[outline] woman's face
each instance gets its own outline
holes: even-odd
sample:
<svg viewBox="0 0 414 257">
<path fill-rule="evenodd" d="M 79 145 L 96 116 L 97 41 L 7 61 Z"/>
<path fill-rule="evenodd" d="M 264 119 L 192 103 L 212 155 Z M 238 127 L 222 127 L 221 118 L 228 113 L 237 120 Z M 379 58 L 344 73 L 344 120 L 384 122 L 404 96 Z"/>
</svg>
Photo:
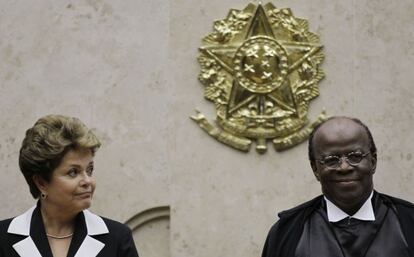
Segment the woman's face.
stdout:
<svg viewBox="0 0 414 257">
<path fill-rule="evenodd" d="M 95 187 L 95 180 L 92 175 L 94 167 L 93 156 L 89 149 L 80 148 L 78 149 L 69 150 L 64 156 L 61 162 L 52 173 L 50 182 L 45 183 L 43 192 L 44 192 L 48 195 L 44 201 L 56 207 L 60 211 L 64 211 L 67 213 L 77 213 L 90 207 L 93 194 Z"/>
</svg>

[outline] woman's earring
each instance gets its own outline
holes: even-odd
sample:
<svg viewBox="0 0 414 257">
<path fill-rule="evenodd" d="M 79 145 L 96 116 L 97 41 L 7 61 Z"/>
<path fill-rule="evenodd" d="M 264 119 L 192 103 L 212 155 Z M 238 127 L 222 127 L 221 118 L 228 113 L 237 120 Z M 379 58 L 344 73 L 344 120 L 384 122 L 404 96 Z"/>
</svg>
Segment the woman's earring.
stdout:
<svg viewBox="0 0 414 257">
<path fill-rule="evenodd" d="M 48 196 L 44 193 L 41 193 L 41 197 L 42 199 L 46 199 L 47 197 Z"/>
</svg>

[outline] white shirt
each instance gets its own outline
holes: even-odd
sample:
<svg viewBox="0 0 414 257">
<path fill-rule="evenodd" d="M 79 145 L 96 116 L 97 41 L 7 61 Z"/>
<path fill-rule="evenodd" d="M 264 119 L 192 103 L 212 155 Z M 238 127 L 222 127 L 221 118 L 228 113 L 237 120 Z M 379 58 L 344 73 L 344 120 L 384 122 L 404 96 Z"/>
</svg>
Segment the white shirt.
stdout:
<svg viewBox="0 0 414 257">
<path fill-rule="evenodd" d="M 367 221 L 375 221 L 375 217 L 371 200 L 373 196 L 373 192 L 372 191 L 370 195 L 368 198 L 358 211 L 353 215 L 351 216 L 346 213 L 329 200 L 324 196 L 325 202 L 326 200 L 327 210 L 327 214 L 329 222 L 335 222 L 345 219 L 343 218 L 351 217 L 355 219 Z"/>
</svg>

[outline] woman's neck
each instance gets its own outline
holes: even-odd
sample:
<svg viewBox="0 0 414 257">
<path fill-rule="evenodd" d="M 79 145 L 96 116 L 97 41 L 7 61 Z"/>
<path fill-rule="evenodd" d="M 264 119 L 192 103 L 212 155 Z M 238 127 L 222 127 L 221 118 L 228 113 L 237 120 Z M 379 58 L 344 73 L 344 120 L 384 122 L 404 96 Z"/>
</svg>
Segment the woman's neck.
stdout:
<svg viewBox="0 0 414 257">
<path fill-rule="evenodd" d="M 54 206 L 45 202 L 41 202 L 40 208 L 42 217 L 46 232 L 48 234 L 56 236 L 64 236 L 74 232 L 75 220 L 77 213 L 71 213 L 63 212 Z"/>
</svg>

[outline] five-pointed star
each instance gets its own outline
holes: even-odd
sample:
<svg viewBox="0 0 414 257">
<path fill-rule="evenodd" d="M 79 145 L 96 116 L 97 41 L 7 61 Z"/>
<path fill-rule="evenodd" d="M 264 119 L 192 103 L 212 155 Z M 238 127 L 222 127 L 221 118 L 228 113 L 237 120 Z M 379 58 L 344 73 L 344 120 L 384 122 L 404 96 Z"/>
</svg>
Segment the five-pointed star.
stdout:
<svg viewBox="0 0 414 257">
<path fill-rule="evenodd" d="M 267 18 L 264 10 L 261 4 L 259 4 L 254 14 L 249 29 L 240 31 L 245 34 L 244 35 L 245 40 L 257 36 L 264 36 L 277 41 L 282 47 L 286 50 L 290 64 L 289 68 L 289 72 L 291 72 L 299 67 L 305 60 L 318 52 L 322 47 L 321 45 L 308 42 L 296 42 L 292 40 L 288 41 L 284 40 L 279 40 L 274 35 L 279 30 L 285 30 L 281 27 L 272 28 Z M 236 39 L 238 38 L 234 38 L 226 44 L 217 45 L 217 44 L 204 46 L 200 47 L 200 51 L 204 53 L 217 61 L 225 70 L 231 74 L 234 74 L 233 65 L 233 59 L 237 51 L 244 42 Z M 275 50 L 269 47 L 265 46 L 265 52 L 264 56 L 276 56 Z M 246 56 L 252 56 L 257 58 L 257 48 L 251 48 L 246 51 Z"/>
<path fill-rule="evenodd" d="M 261 4 L 259 4 L 254 13 L 248 29 L 241 30 L 240 32 L 245 34 L 244 35 L 245 40 L 248 40 L 254 37 L 260 36 L 276 42 L 285 50 L 287 55 L 289 66 L 287 75 L 299 68 L 302 63 L 310 57 L 317 53 L 322 47 L 321 45 L 308 42 L 305 41 L 299 42 L 292 40 L 282 40 L 275 37 L 275 35 L 286 33 L 286 29 L 281 26 L 272 27 Z M 207 45 L 200 48 L 200 51 L 212 58 L 226 71 L 233 76 L 235 75 L 233 61 L 236 54 L 245 41 L 240 41 L 239 37 L 235 37 L 225 44 L 216 45 L 216 44 Z M 235 81 L 233 81 L 233 87 L 238 87 L 232 90 L 233 93 L 241 96 L 239 97 L 232 97 L 232 99 L 238 99 L 229 103 L 229 112 L 231 113 L 251 102 L 256 100 L 255 93 L 251 92 L 248 94 L 242 93 L 247 90 L 242 87 Z M 279 104 L 288 109 L 294 111 L 294 107 L 280 99 L 279 96 L 273 95 L 268 95 Z M 268 47 L 265 51 L 265 56 L 278 56 L 274 49 Z M 245 56 L 252 56 L 256 57 L 257 52 L 252 48 L 245 51 Z M 269 76 L 268 72 L 267 74 L 262 76 Z"/>
</svg>

